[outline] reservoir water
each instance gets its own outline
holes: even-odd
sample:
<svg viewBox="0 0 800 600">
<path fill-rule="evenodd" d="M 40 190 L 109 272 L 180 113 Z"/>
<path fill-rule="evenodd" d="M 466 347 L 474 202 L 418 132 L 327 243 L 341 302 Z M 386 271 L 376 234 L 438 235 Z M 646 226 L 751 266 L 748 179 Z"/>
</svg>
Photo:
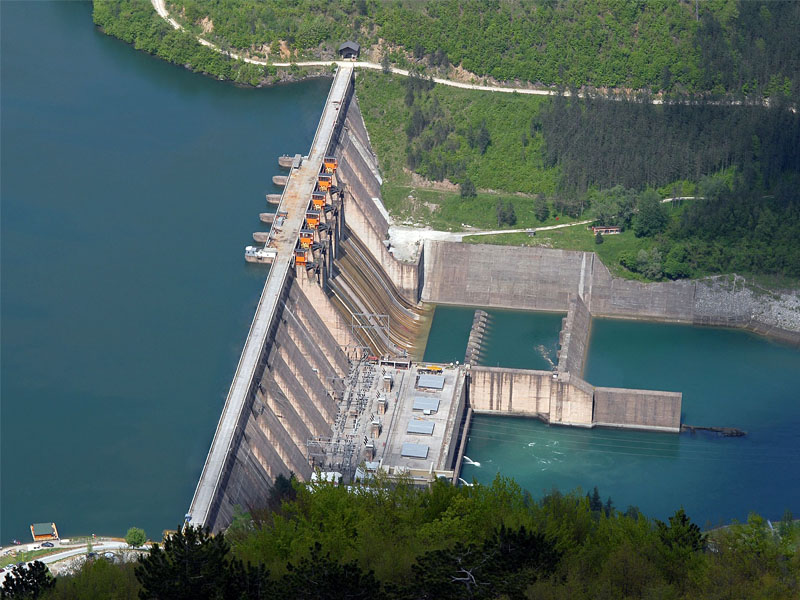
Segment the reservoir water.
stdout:
<svg viewBox="0 0 800 600">
<path fill-rule="evenodd" d="M 594 385 L 683 391 L 682 422 L 694 425 L 738 427 L 747 431 L 745 438 L 725 438 L 710 434 L 665 434 L 602 429 L 589 430 L 547 426 L 537 420 L 483 415 L 474 416 L 465 453 L 474 464 L 465 464 L 462 478 L 487 483 L 499 473 L 513 478 L 537 497 L 555 488 L 565 491 L 598 487 L 604 499 L 610 496 L 618 508 L 635 505 L 650 516 L 664 519 L 682 505 L 697 523 L 714 525 L 734 519 L 744 520 L 752 510 L 772 519 L 779 519 L 787 509 L 800 514 L 800 351 L 742 331 L 629 321 L 594 319 L 584 378 Z M 425 355 L 435 355 L 438 347 L 449 347 L 453 341 L 438 334 L 436 311 Z M 513 346 L 515 341 L 495 333 L 492 344 Z M 524 348 L 541 342 L 537 339 L 527 339 Z"/>
<path fill-rule="evenodd" d="M 264 267 L 245 264 L 242 251 L 260 225 L 258 213 L 267 210 L 264 194 L 272 191 L 278 155 L 308 149 L 330 84 L 328 79 L 263 90 L 240 89 L 162 62 L 98 32 L 92 24 L 90 3 L 1 2 L 2 29 L 2 387 L 0 541 L 29 538 L 30 523 L 55 520 L 61 534 L 123 534 L 129 526 L 143 527 L 154 538 L 179 524 L 190 502 L 266 275 Z"/>
</svg>

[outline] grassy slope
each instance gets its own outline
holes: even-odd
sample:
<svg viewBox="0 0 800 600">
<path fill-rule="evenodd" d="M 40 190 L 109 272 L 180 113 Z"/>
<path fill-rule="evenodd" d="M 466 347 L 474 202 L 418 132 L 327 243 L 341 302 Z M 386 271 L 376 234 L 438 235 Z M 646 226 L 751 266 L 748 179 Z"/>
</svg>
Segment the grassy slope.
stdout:
<svg viewBox="0 0 800 600">
<path fill-rule="evenodd" d="M 415 185 L 405 163 L 406 135 L 404 131 L 411 109 L 404 104 L 405 89 L 403 77 L 360 71 L 357 78 L 357 91 L 361 109 L 384 176 L 383 199 L 388 210 L 399 223 L 428 225 L 441 230 L 462 231 L 466 225 L 482 229 L 516 229 L 568 223 L 577 220 L 553 210 L 545 221 L 538 221 L 533 212 L 534 195 L 539 194 L 549 198 L 554 195 L 559 168 L 545 166 L 541 158 L 544 141 L 540 133 L 531 134 L 530 124 L 547 98 L 513 95 L 503 95 L 437 86 L 430 93 L 444 109 L 445 117 L 456 123 L 456 131 L 450 135 L 459 147 L 450 154 L 466 160 L 468 175 L 480 190 L 476 198 L 461 198 L 459 192 L 436 189 L 423 181 Z M 654 240 L 635 237 L 632 231 L 604 238 L 604 244 L 597 245 L 591 231 L 580 226 L 542 232 L 531 238 L 526 232 L 464 238 L 467 243 L 538 246 L 596 252 L 614 275 L 632 279 L 644 279 L 641 275 L 629 271 L 618 264 L 621 253 L 652 247 Z M 485 118 L 492 140 L 484 155 L 469 147 L 459 129 L 479 124 Z M 498 199 L 509 200 L 514 204 L 517 222 L 514 226 L 498 227 L 495 209 Z M 694 191 L 694 186 L 685 181 L 665 187 L 665 195 L 675 189 L 688 195 Z M 523 131 L 529 138 L 528 146 L 523 146 L 521 137 Z M 680 208 L 669 211 L 677 218 Z"/>
<path fill-rule="evenodd" d="M 596 245 L 593 233 L 585 226 L 579 226 L 539 232 L 533 238 L 525 233 L 519 233 L 501 234 L 489 236 L 468 236 L 463 240 L 467 243 L 524 246 L 542 246 L 552 248 L 596 252 L 603 262 L 614 275 L 630 279 L 646 280 L 643 276 L 627 271 L 619 263 L 621 253 L 648 247 L 652 242 L 646 239 L 635 237 L 632 231 L 628 230 L 618 235 L 604 236 L 604 244 Z"/>
<path fill-rule="evenodd" d="M 514 227 L 529 227 L 557 223 L 553 217 L 543 222 L 537 220 L 532 213 L 534 194 L 553 194 L 559 169 L 545 167 L 541 160 L 542 134 L 531 137 L 527 146 L 523 146 L 520 133 L 529 132 L 532 119 L 546 99 L 527 96 L 489 94 L 436 86 L 429 94 L 437 99 L 448 120 L 454 124 L 456 130 L 450 134 L 443 153 L 449 160 L 464 161 L 468 175 L 480 190 L 477 198 L 462 199 L 457 191 L 434 189 L 429 186 L 413 185 L 411 173 L 405 167 L 406 135 L 404 131 L 410 110 L 404 103 L 405 88 L 403 77 L 367 72 L 358 72 L 357 89 L 360 106 L 385 178 L 383 193 L 385 205 L 397 220 L 428 224 L 441 229 L 460 230 L 464 224 L 484 229 L 497 227 L 496 204 L 499 198 L 513 201 L 518 221 Z M 469 127 L 477 127 L 484 119 L 491 134 L 491 143 L 483 156 L 466 143 L 465 130 Z"/>
</svg>

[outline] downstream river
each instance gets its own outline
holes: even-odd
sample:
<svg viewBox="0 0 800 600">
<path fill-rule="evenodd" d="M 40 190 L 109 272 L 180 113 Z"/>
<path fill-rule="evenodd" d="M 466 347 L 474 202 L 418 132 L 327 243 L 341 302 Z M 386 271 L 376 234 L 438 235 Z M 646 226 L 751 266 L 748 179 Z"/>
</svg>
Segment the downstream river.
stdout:
<svg viewBox="0 0 800 600">
<path fill-rule="evenodd" d="M 243 261 L 243 249 L 260 225 L 278 155 L 308 150 L 330 83 L 325 79 L 265 90 L 239 89 L 164 63 L 98 32 L 92 24 L 90 3 L 2 2 L 2 98 L 2 389 L 2 482 L 0 542 L 30 539 L 30 523 L 55 520 L 61 534 L 122 534 L 131 526 L 143 527 L 154 539 L 180 523 L 192 497 L 267 271 Z"/>
<path fill-rule="evenodd" d="M 464 480 L 490 483 L 497 473 L 513 477 L 537 498 L 555 488 L 564 491 L 598 488 L 604 500 L 610 496 L 618 509 L 636 506 L 650 516 L 664 519 L 681 506 L 701 526 L 746 519 L 751 510 L 776 521 L 788 509 L 800 515 L 800 351 L 742 331 L 594 318 L 584 377 L 593 385 L 683 391 L 682 422 L 694 425 L 735 427 L 748 431 L 745 438 L 724 438 L 711 434 L 665 434 L 602 429 L 589 430 L 548 426 L 534 419 L 475 415 L 465 451 L 469 459 L 462 472 Z M 519 313 L 519 327 L 490 327 L 483 364 L 538 369 L 544 368 L 534 348 L 557 344 L 559 324 L 547 313 Z M 429 360 L 448 359 L 454 341 L 445 329 L 469 332 L 474 308 L 436 307 L 425 355 Z M 519 365 L 520 358 L 527 358 L 528 365 Z"/>
</svg>

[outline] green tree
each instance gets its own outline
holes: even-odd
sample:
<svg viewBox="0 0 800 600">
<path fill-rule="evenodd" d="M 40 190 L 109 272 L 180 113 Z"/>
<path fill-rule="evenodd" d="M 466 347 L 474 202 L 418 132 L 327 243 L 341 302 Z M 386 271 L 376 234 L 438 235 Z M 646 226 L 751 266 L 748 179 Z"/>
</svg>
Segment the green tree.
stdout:
<svg viewBox="0 0 800 600">
<path fill-rule="evenodd" d="M 591 511 L 595 513 L 599 513 L 603 508 L 603 504 L 600 496 L 599 491 L 597 486 L 595 486 L 591 494 L 587 493 L 587 497 L 589 500 L 589 506 Z"/>
<path fill-rule="evenodd" d="M 372 572 L 364 573 L 356 562 L 340 563 L 328 553 L 323 554 L 321 544 L 317 543 L 311 548 L 309 557 L 301 559 L 296 564 L 288 563 L 287 572 L 279 586 L 285 598 L 316 600 L 337 600 L 341 599 L 354 600 L 380 600 L 384 598 L 380 585 Z"/>
<path fill-rule="evenodd" d="M 595 244 L 598 245 L 603 244 L 604 240 L 604 239 L 600 231 L 601 230 L 597 230 L 595 236 Z"/>
<path fill-rule="evenodd" d="M 508 225 L 513 226 L 517 220 L 516 214 L 513 203 L 502 199 L 498 199 L 496 205 L 496 214 L 498 226 Z"/>
<path fill-rule="evenodd" d="M 668 216 L 667 211 L 658 194 L 653 190 L 647 190 L 640 196 L 638 204 L 638 212 L 634 218 L 633 223 L 634 232 L 637 237 L 651 237 L 663 231 L 666 227 L 668 220 Z"/>
<path fill-rule="evenodd" d="M 0 593 L 0 598 L 13 600 L 30 599 L 36 599 L 46 591 L 55 586 L 55 581 L 46 565 L 38 560 L 32 563 L 17 565 L 12 568 L 10 572 L 6 574 Z"/>
<path fill-rule="evenodd" d="M 127 544 L 132 547 L 139 547 L 145 544 L 147 537 L 145 532 L 142 528 L 132 527 L 127 531 L 125 538 Z"/>
<path fill-rule="evenodd" d="M 230 548 L 223 534 L 212 535 L 205 529 L 188 526 L 167 538 L 162 549 L 159 544 L 154 544 L 147 555 L 141 558 L 134 573 L 142 586 L 141 597 L 150 600 L 189 600 L 197 598 L 205 598 L 225 600 L 239 600 L 243 597 L 250 598 L 268 598 L 274 591 L 269 579 L 269 573 L 262 567 L 252 567 L 228 556 Z"/>
<path fill-rule="evenodd" d="M 688 262 L 688 250 L 684 244 L 676 244 L 671 247 L 664 260 L 663 269 L 664 275 L 671 279 L 676 279 L 690 277 L 692 272 L 691 266 Z"/>
<path fill-rule="evenodd" d="M 467 177 L 460 185 L 460 196 L 463 198 L 473 198 L 477 196 L 477 192 L 475 186 L 471 180 Z"/>
<path fill-rule="evenodd" d="M 642 249 L 636 254 L 635 265 L 631 270 L 642 274 L 649 279 L 653 280 L 660 279 L 663 273 L 662 258 L 660 251 L 654 246 L 650 251 Z"/>
<path fill-rule="evenodd" d="M 42 597 L 48 600 L 138 600 L 141 587 L 134 574 L 136 564 L 128 562 L 119 563 L 103 560 L 93 561 L 85 561 L 78 571 L 68 575 L 59 576 L 56 580 L 56 586 Z"/>
<path fill-rule="evenodd" d="M 548 218 L 550 214 L 550 209 L 548 203 L 542 195 L 537 195 L 534 201 L 534 215 L 540 222 L 544 222 Z"/>
</svg>

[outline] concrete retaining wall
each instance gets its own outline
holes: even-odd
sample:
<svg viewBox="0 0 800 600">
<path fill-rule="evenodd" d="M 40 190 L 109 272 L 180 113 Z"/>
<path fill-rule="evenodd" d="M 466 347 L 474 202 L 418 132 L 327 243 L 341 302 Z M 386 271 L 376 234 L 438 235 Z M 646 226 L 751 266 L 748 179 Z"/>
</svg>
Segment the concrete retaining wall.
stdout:
<svg viewBox="0 0 800 600">
<path fill-rule="evenodd" d="M 552 372 L 542 371 L 473 366 L 470 371 L 469 392 L 470 406 L 477 412 L 493 412 L 537 417 L 549 423 L 592 427 L 592 387 L 581 379 L 568 374 L 555 376 Z"/>
<path fill-rule="evenodd" d="M 595 404 L 593 421 L 596 425 L 629 428 L 658 430 L 676 432 L 680 432 L 681 416 L 681 403 L 682 397 L 681 393 L 597 387 L 594 392 Z"/>
<path fill-rule="evenodd" d="M 473 366 L 469 373 L 469 405 L 475 412 L 537 417 L 550 424 L 567 425 L 586 427 L 606 426 L 679 432 L 682 393 L 608 388 L 595 388 L 581 378 L 569 373 Z"/>
<path fill-rule="evenodd" d="M 426 240 L 424 284 L 422 295 L 424 301 L 440 304 L 453 304 L 528 310 L 567 311 L 570 295 L 577 296 L 582 273 L 586 270 L 584 253 L 534 248 L 470 244 Z"/>
<path fill-rule="evenodd" d="M 571 297 L 581 298 L 592 316 L 640 319 L 742 328 L 792 344 L 800 346 L 800 300 L 796 294 L 757 293 L 741 282 L 742 278 L 715 277 L 702 280 L 646 283 L 615 278 L 594 253 L 530 247 L 511 247 L 426 240 L 422 300 L 433 303 L 530 310 L 567 311 Z"/>
<path fill-rule="evenodd" d="M 644 283 L 612 277 L 605 265 L 592 253 L 591 268 L 591 286 L 586 298 L 588 306 L 594 316 L 652 319 L 692 323 L 693 318 L 694 300 L 696 288 L 695 281 L 681 281 L 658 283 Z"/>
<path fill-rule="evenodd" d="M 564 319 L 559 339 L 560 345 L 558 356 L 558 370 L 560 374 L 568 372 L 582 378 L 585 360 L 590 334 L 592 316 L 584 302 L 578 296 L 570 299 L 567 315 Z"/>
</svg>

